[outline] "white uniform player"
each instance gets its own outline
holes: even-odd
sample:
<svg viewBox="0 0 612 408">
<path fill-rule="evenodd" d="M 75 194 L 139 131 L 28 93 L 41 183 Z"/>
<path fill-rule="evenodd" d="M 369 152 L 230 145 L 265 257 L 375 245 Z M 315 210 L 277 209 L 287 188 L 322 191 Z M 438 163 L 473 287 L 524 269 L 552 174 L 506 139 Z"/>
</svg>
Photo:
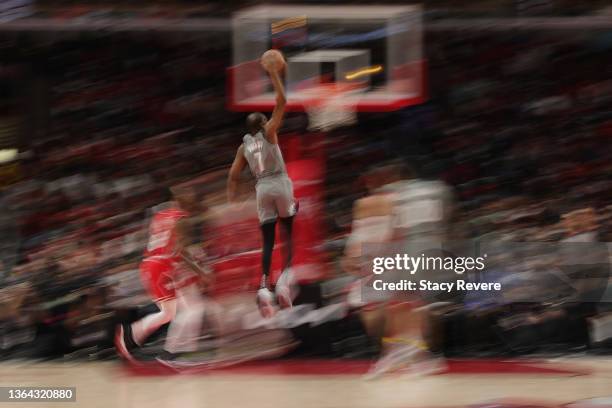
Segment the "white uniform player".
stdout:
<svg viewBox="0 0 612 408">
<path fill-rule="evenodd" d="M 393 182 L 382 187 L 379 191 L 389 193 L 392 204 L 393 224 L 393 237 L 400 242 L 409 256 L 419 256 L 424 251 L 441 248 L 447 238 L 452 202 L 452 190 L 444 182 L 418 179 L 406 179 Z M 390 303 L 386 314 L 389 331 L 385 339 L 387 352 L 370 370 L 366 377 L 372 379 L 394 370 L 407 368 L 416 373 L 423 374 L 439 371 L 443 365 L 428 352 L 421 333 L 423 311 L 420 300 L 410 296 L 404 299 L 396 299 Z M 392 306 L 397 300 L 400 300 L 400 306 Z M 396 280 L 402 276 L 395 276 Z"/>
</svg>

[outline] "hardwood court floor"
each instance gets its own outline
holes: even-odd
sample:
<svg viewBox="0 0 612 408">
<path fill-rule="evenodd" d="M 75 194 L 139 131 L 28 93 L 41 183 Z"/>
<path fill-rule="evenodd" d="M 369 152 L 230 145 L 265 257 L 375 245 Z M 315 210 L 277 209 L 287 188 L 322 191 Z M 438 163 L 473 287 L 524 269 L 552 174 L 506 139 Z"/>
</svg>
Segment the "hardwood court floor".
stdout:
<svg viewBox="0 0 612 408">
<path fill-rule="evenodd" d="M 177 375 L 153 371 L 133 371 L 116 362 L 100 363 L 5 363 L 0 365 L 0 386 L 73 386 L 77 388 L 77 403 L 36 403 L 0 404 L 0 406 L 39 407 L 75 407 L 212 408 L 311 408 L 464 407 L 493 400 L 503 400 L 555 408 L 573 401 L 596 397 L 612 397 L 612 358 L 577 358 L 542 361 L 526 365 L 543 368 L 533 370 L 518 368 L 509 369 L 502 361 L 483 365 L 479 362 L 455 362 L 450 365 L 455 367 L 445 374 L 417 378 L 409 375 L 392 375 L 376 381 L 364 381 L 361 376 L 364 366 L 343 361 L 326 362 L 270 363 L 258 363 L 227 370 Z"/>
</svg>

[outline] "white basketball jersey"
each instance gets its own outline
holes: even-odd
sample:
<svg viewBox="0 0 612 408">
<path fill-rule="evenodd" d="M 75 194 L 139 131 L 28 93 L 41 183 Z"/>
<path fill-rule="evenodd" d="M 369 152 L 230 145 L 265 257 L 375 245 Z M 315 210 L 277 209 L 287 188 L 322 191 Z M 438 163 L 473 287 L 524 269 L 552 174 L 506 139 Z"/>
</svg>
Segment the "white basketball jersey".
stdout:
<svg viewBox="0 0 612 408">
<path fill-rule="evenodd" d="M 394 228 L 404 231 L 406 237 L 419 238 L 418 235 L 445 235 L 448 223 L 452 201 L 452 193 L 450 187 L 441 181 L 417 180 L 400 181 L 383 187 L 385 191 L 393 193 Z"/>
<path fill-rule="evenodd" d="M 365 218 L 353 220 L 351 232 L 346 244 L 346 252 L 347 256 L 360 256 L 361 252 L 361 245 L 371 243 L 383 243 L 391 240 L 393 232 L 393 221 L 392 216 L 382 215 L 384 216 L 373 216 Z"/>
<path fill-rule="evenodd" d="M 243 139 L 244 155 L 249 165 L 251 171 L 255 178 L 259 179 L 270 176 L 277 175 L 286 174 L 286 169 L 283 157 L 279 145 L 268 142 L 262 132 L 259 132 L 253 136 L 249 134 L 245 135 Z"/>
</svg>

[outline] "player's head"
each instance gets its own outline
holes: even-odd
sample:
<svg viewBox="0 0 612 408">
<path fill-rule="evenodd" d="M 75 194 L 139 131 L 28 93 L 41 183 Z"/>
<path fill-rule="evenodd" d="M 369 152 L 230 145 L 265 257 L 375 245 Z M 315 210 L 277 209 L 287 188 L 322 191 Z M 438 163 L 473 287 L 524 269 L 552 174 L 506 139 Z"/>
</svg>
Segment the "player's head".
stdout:
<svg viewBox="0 0 612 408">
<path fill-rule="evenodd" d="M 183 186 L 179 185 L 171 188 L 173 199 L 177 202 L 181 209 L 190 212 L 195 212 L 199 211 L 200 207 L 200 203 L 197 195 L 193 187 L 189 186 Z"/>
<path fill-rule="evenodd" d="M 247 128 L 249 133 L 253 135 L 263 130 L 267 120 L 266 116 L 262 113 L 256 112 L 248 115 L 246 121 Z"/>
</svg>

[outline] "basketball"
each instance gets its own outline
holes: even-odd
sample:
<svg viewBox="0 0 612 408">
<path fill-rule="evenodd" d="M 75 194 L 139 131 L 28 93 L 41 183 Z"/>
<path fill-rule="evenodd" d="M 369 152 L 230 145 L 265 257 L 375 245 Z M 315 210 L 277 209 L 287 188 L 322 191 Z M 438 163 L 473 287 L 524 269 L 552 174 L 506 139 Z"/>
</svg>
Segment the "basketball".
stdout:
<svg viewBox="0 0 612 408">
<path fill-rule="evenodd" d="M 286 63 L 283 55 L 280 51 L 273 49 L 267 51 L 262 55 L 261 60 L 262 65 L 266 71 L 277 71 L 277 72 L 281 70 L 285 67 Z"/>
</svg>

